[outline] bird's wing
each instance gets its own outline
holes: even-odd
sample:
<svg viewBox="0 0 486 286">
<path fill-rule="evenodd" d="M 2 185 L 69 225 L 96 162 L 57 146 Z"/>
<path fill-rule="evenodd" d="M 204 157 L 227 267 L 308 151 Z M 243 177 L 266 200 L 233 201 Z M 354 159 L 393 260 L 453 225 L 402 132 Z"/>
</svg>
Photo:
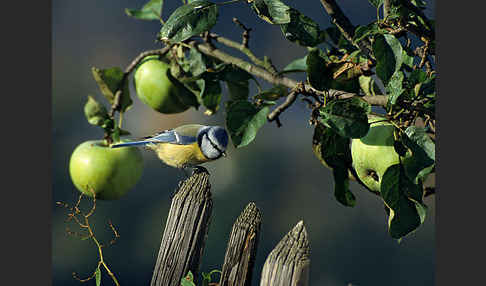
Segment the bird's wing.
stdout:
<svg viewBox="0 0 486 286">
<path fill-rule="evenodd" d="M 203 125 L 192 124 L 190 125 L 184 125 L 171 130 L 167 130 L 156 134 L 156 135 L 145 139 L 155 143 L 167 143 L 185 145 L 191 144 L 197 141 L 197 132 Z"/>
</svg>

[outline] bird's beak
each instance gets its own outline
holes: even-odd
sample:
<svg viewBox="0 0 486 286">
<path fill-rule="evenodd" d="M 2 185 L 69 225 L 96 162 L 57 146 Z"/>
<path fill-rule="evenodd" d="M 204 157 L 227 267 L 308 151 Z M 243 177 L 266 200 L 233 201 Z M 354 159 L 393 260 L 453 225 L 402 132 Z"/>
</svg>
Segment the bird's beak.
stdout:
<svg viewBox="0 0 486 286">
<path fill-rule="evenodd" d="M 226 152 L 222 152 L 222 156 L 224 157 L 228 156 L 226 154 Z"/>
</svg>

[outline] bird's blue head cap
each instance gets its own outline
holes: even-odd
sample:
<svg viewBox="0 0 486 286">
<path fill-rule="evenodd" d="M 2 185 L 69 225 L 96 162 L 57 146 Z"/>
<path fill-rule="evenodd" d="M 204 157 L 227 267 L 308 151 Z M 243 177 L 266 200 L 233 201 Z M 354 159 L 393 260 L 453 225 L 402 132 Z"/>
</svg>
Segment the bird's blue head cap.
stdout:
<svg viewBox="0 0 486 286">
<path fill-rule="evenodd" d="M 223 127 L 217 126 L 207 126 L 200 129 L 197 136 L 197 140 L 202 152 L 207 158 L 212 159 L 216 159 L 222 156 L 225 156 L 225 151 L 227 147 L 228 143 L 228 136 L 227 132 Z"/>
</svg>

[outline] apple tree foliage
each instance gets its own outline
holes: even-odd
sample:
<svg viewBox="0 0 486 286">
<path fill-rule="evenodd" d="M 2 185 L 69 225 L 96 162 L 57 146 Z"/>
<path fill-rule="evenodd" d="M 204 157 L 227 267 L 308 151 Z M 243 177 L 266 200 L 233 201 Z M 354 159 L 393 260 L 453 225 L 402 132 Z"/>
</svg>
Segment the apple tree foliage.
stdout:
<svg viewBox="0 0 486 286">
<path fill-rule="evenodd" d="M 275 120 L 280 128 L 279 116 L 298 98 L 309 103 L 310 123 L 316 126 L 316 133 L 309 140 L 319 144 L 322 160 L 333 169 L 334 183 L 333 191 L 338 202 L 351 208 L 357 202 L 349 187 L 349 175 L 354 173 L 349 145 L 352 139 L 364 137 L 370 128 L 368 114 L 379 114 L 395 127 L 394 144 L 396 152 L 402 155 L 411 151 L 418 159 L 414 160 L 413 172 L 407 172 L 401 163 L 389 167 L 383 177 L 379 196 L 383 201 L 389 217 L 388 226 L 391 237 L 400 239 L 416 230 L 424 221 L 427 210 L 424 200 L 426 192 L 423 183 L 427 176 L 435 171 L 435 22 L 424 15 L 426 4 L 424 0 L 368 0 L 377 10 L 377 19 L 366 25 L 353 26 L 334 0 L 320 0 L 331 20 L 326 28 L 292 7 L 292 1 L 284 0 L 182 1 L 166 20 L 162 20 L 163 0 L 151 0 L 138 9 L 126 8 L 125 14 L 136 19 L 161 22 L 160 32 L 154 36 L 163 47 L 157 51 L 148 51 L 134 60 L 135 66 L 147 55 L 158 55 L 170 64 L 171 75 L 196 95 L 198 103 L 194 108 L 204 107 L 207 115 L 216 114 L 223 105 L 227 129 L 236 148 L 241 148 L 252 142 L 263 125 Z M 292 61 L 279 72 L 267 57 L 258 59 L 248 47 L 249 30 L 237 20 L 244 33 L 242 44 L 212 33 L 210 29 L 219 24 L 218 16 L 226 6 L 238 4 L 243 9 L 249 9 L 261 20 L 280 27 L 281 37 L 295 44 L 307 48 L 307 56 Z M 105 129 L 105 140 L 112 142 L 130 133 L 113 122 L 115 113 L 124 114 L 132 105 L 128 85 L 128 78 L 133 69 L 132 65 L 123 71 L 120 67 L 93 68 L 92 72 L 101 92 L 111 105 L 111 112 L 91 96 L 86 104 L 84 112 L 89 122 Z M 222 44 L 246 54 L 251 61 L 226 54 L 217 48 Z M 268 81 L 274 87 L 262 91 L 258 78 Z M 300 84 L 290 78 L 297 73 L 305 74 L 305 81 Z M 251 95 L 249 87 L 250 81 L 255 81 L 259 93 Z M 225 86 L 229 94 L 222 94 Z"/>
</svg>

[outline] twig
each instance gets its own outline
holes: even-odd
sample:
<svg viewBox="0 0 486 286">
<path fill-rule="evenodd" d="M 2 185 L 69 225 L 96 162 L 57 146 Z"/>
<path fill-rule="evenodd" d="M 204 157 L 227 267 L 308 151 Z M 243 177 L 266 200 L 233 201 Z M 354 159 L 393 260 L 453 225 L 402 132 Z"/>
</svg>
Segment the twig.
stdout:
<svg viewBox="0 0 486 286">
<path fill-rule="evenodd" d="M 320 0 L 324 8 L 331 18 L 331 20 L 338 28 L 346 39 L 351 43 L 353 43 L 353 39 L 355 28 L 354 26 L 334 0 Z M 375 60 L 372 51 L 371 44 L 366 38 L 361 41 L 355 44 L 360 49 L 367 55 L 370 60 Z"/>
<path fill-rule="evenodd" d="M 214 33 L 210 33 L 210 37 L 216 41 L 228 47 L 238 50 L 246 55 L 252 62 L 268 71 L 269 72 L 273 74 L 277 74 L 277 72 L 276 68 L 272 65 L 270 61 L 261 60 L 254 55 L 251 50 L 246 47 L 242 44 L 233 41 L 227 38 L 219 36 L 219 35 Z"/>
<path fill-rule="evenodd" d="M 242 43 L 243 47 L 248 48 L 249 40 L 249 32 L 253 29 L 249 28 L 248 28 L 241 23 L 237 18 L 233 18 L 233 22 L 238 25 L 238 26 L 244 30 L 244 31 L 242 34 Z"/>
<path fill-rule="evenodd" d="M 119 283 L 116 278 L 113 272 L 109 268 L 104 259 L 102 249 L 104 245 L 98 241 L 98 240 L 95 236 L 90 224 L 89 223 L 89 218 L 94 212 L 96 208 L 96 198 L 93 190 L 91 188 L 90 190 L 93 195 L 93 205 L 88 213 L 85 213 L 80 210 L 79 206 L 84 195 L 85 194 L 81 193 L 75 205 L 70 209 L 68 203 L 56 202 L 56 204 L 62 207 L 69 209 L 70 212 L 67 214 L 69 219 L 74 219 L 79 226 L 86 229 L 88 233 L 87 235 L 82 235 L 78 233 L 70 231 L 69 228 L 66 228 L 66 232 L 70 235 L 80 236 L 83 239 L 90 238 L 97 246 L 99 255 L 99 259 L 97 267 L 98 270 L 102 264 L 108 274 L 112 279 L 115 285 L 119 286 Z M 75 272 L 72 273 L 73 278 L 81 282 L 86 282 L 92 279 L 96 276 L 96 270 L 92 275 L 84 279 L 79 278 Z M 111 229 L 115 234 L 115 238 L 110 243 L 110 245 L 113 244 L 116 238 L 120 237 L 117 232 L 110 220 L 109 225 Z M 77 215 L 83 216 L 84 222 L 82 222 L 78 219 Z"/>
<path fill-rule="evenodd" d="M 383 17 L 386 19 L 388 16 L 390 12 L 391 7 L 391 3 L 390 0 L 384 0 L 383 3 Z"/>
<path fill-rule="evenodd" d="M 416 14 L 423 19 L 427 26 L 428 30 L 420 29 L 420 31 L 415 30 L 411 30 L 409 31 L 413 32 L 420 35 L 418 36 L 424 36 L 428 38 L 430 40 L 434 40 L 435 38 L 435 33 L 430 21 L 426 16 L 423 11 L 414 5 L 408 0 L 400 0 L 401 3 L 407 8 L 412 11 Z"/>
<path fill-rule="evenodd" d="M 282 85 L 292 89 L 298 84 L 298 82 L 290 78 L 277 75 L 278 74 L 273 74 L 266 70 L 241 59 L 225 53 L 218 49 L 211 50 L 206 44 L 193 41 L 189 43 L 189 44 L 204 54 L 218 59 L 223 62 L 229 64 L 233 64 L 253 75 L 261 78 L 274 85 Z M 388 98 L 389 97 L 385 95 L 365 96 L 361 96 L 357 94 L 338 90 L 330 89 L 327 91 L 319 91 L 305 83 L 304 88 L 307 93 L 322 97 L 327 96 L 341 99 L 353 97 L 357 96 L 374 106 L 386 106 Z"/>
<path fill-rule="evenodd" d="M 279 118 L 279 115 L 283 112 L 294 103 L 296 99 L 298 94 L 303 92 L 304 86 L 303 82 L 299 82 L 291 91 L 287 96 L 285 101 L 280 105 L 273 110 L 267 117 L 267 121 L 271 122 Z M 277 122 L 277 127 L 281 127 L 281 123 L 278 119 Z"/>
</svg>

